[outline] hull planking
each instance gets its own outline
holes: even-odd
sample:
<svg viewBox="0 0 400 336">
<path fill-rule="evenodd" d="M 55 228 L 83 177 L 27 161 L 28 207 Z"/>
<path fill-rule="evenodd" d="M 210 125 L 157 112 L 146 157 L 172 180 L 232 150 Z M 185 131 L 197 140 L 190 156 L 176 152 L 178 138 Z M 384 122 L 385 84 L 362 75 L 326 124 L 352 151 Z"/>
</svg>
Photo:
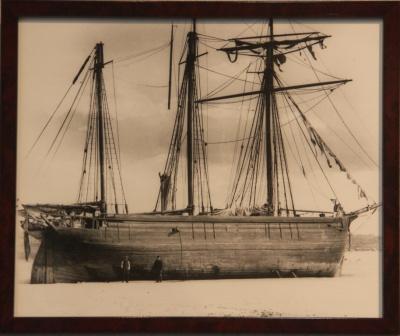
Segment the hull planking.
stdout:
<svg viewBox="0 0 400 336">
<path fill-rule="evenodd" d="M 164 263 L 163 275 L 164 279 L 199 279 L 277 277 L 332 277 L 337 273 L 343 258 L 351 217 L 273 217 L 167 216 L 141 216 L 128 215 L 117 217 L 108 217 L 101 226 L 96 224 L 91 228 L 56 227 L 48 228 L 42 238 L 42 242 L 34 261 L 30 283 L 66 283 L 96 281 L 121 281 L 121 262 L 125 255 L 129 257 L 131 264 L 130 279 L 153 279 L 152 266 L 156 257 L 160 256 Z"/>
</svg>

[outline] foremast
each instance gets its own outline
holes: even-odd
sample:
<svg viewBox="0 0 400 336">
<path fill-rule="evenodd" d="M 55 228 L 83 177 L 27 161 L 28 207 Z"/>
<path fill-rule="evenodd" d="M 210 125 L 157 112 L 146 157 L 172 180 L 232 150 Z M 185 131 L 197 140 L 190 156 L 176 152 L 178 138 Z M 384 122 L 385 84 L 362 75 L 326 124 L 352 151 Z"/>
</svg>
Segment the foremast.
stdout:
<svg viewBox="0 0 400 336">
<path fill-rule="evenodd" d="M 81 178 L 78 199 L 78 204 L 96 204 L 99 209 L 101 218 L 110 213 L 118 214 L 123 212 L 128 213 L 128 208 L 123 185 L 121 168 L 119 142 L 119 135 L 115 133 L 108 100 L 103 71 L 106 65 L 114 64 L 112 60 L 104 62 L 104 44 L 100 42 L 95 45 L 88 70 L 93 75 L 83 80 L 82 85 L 90 87 L 90 97 L 89 108 Z M 118 120 L 115 120 L 116 129 L 118 133 Z M 116 99 L 114 86 L 114 100 Z M 112 67 L 112 73 L 114 77 L 114 71 Z M 89 86 L 86 81 L 90 82 Z"/>
<path fill-rule="evenodd" d="M 84 143 L 82 169 L 76 203 L 63 205 L 59 204 L 32 205 L 33 207 L 45 209 L 49 208 L 56 209 L 60 213 L 91 213 L 103 217 L 108 213 L 119 213 L 124 212 L 129 213 L 122 180 L 119 143 L 119 135 L 114 132 L 114 125 L 118 134 L 118 120 L 113 121 L 110 112 L 103 71 L 106 64 L 113 64 L 113 61 L 104 62 L 104 53 L 103 42 L 98 42 L 82 64 L 66 92 L 38 135 L 30 150 L 32 151 L 50 124 L 57 110 L 66 109 L 61 124 L 47 152 L 46 157 L 53 153 L 53 159 L 61 147 L 76 114 L 83 95 L 88 94 L 89 98 L 88 114 L 87 118 L 85 144 Z M 64 104 L 68 96 L 72 102 L 68 105 Z M 114 86 L 114 103 L 116 98 Z M 115 103 L 115 115 L 117 115 Z M 118 206 L 124 206 L 123 210 Z M 75 91 L 74 96 L 70 95 Z"/>
</svg>

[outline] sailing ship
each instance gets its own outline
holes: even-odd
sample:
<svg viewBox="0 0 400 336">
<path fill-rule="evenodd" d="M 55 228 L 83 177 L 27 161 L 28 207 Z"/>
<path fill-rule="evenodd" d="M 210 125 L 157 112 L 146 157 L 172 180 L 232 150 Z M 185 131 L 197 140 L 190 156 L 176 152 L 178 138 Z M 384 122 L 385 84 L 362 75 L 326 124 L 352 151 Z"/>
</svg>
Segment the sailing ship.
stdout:
<svg viewBox="0 0 400 336">
<path fill-rule="evenodd" d="M 367 198 L 365 193 L 311 123 L 292 92 L 317 88 L 328 94 L 351 80 L 337 79 L 286 86 L 276 70 L 283 68 L 289 54 L 303 52 L 315 57 L 313 46 L 325 47 L 324 42 L 330 36 L 317 32 L 275 34 L 273 19 L 269 19 L 265 35 L 231 38 L 215 51 L 226 54 L 229 61 L 233 63 L 240 57 L 254 57 L 259 61 L 255 72 L 260 82 L 254 90 L 220 96 L 209 94 L 201 97 L 201 83 L 199 77 L 199 60 L 205 53 L 199 53 L 199 40 L 206 35 L 198 34 L 195 21 L 187 34 L 179 65 L 183 69 L 178 92 L 176 114 L 165 167 L 160 176 L 160 186 L 154 210 L 146 213 L 129 213 L 121 176 L 120 154 L 108 106 L 103 68 L 110 63 L 104 60 L 103 43 L 97 43 L 73 80 L 72 86 L 81 78 L 80 87 L 62 127 L 74 110 L 75 102 L 88 83 L 90 88 L 90 104 L 78 202 L 71 204 L 24 204 L 22 211 L 26 258 L 30 254 L 29 236 L 39 239 L 41 243 L 32 267 L 31 283 L 48 283 L 119 280 L 121 276 L 121 260 L 127 255 L 133 266 L 130 275 L 130 279 L 151 279 L 153 261 L 160 255 L 164 264 L 164 279 L 199 279 L 277 277 L 332 277 L 337 274 L 343 260 L 351 222 L 363 213 L 376 210 L 379 205 L 373 202 L 358 210 L 346 212 L 336 196 L 324 170 L 337 168 L 357 186 L 361 197 Z M 242 102 L 251 101 L 253 109 L 245 138 L 235 140 L 238 145 L 234 175 L 225 207 L 218 209 L 213 207 L 208 164 L 208 150 L 202 106 L 219 101 L 226 101 L 239 98 Z M 301 210 L 296 207 L 289 166 L 287 142 L 283 132 L 283 115 L 278 102 L 278 94 L 293 115 L 292 122 L 297 124 L 301 143 L 305 145 L 333 192 L 333 211 Z M 179 208 L 177 199 L 179 170 L 183 163 L 186 167 L 186 206 Z M 170 61 L 172 65 L 173 30 L 172 26 Z M 170 105 L 171 75 L 170 71 L 168 105 Z"/>
</svg>

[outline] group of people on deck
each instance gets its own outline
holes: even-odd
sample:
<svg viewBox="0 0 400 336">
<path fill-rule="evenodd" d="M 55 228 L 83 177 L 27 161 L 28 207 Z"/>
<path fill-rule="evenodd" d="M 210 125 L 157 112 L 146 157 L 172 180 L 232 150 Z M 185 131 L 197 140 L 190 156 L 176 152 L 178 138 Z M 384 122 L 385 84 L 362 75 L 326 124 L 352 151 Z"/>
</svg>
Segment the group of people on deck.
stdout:
<svg viewBox="0 0 400 336">
<path fill-rule="evenodd" d="M 153 277 L 156 282 L 162 282 L 163 265 L 163 261 L 161 259 L 158 255 L 154 262 L 151 271 L 151 273 Z M 120 265 L 122 274 L 122 281 L 125 282 L 129 282 L 131 271 L 131 263 L 128 256 L 125 256 L 122 260 Z"/>
</svg>

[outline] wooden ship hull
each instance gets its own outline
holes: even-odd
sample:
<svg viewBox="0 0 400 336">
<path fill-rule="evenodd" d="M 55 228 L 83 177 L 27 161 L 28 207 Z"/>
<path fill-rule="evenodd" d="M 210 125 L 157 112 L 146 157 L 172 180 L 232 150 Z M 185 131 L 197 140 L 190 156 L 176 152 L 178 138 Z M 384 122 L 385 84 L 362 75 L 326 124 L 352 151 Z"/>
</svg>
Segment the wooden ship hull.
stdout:
<svg viewBox="0 0 400 336">
<path fill-rule="evenodd" d="M 342 262 L 350 223 L 353 218 L 349 216 L 333 217 L 268 217 L 172 216 L 127 216 L 123 218 L 109 218 L 106 225 L 96 228 L 86 228 L 48 227 L 42 236 L 42 242 L 35 258 L 31 276 L 31 283 L 68 283 L 94 281 L 117 281 L 122 279 L 120 264 L 125 255 L 129 257 L 132 267 L 129 279 L 154 279 L 151 269 L 154 261 L 159 254 L 164 264 L 163 279 L 182 279 L 248 278 L 267 277 L 334 277 Z"/>
</svg>

